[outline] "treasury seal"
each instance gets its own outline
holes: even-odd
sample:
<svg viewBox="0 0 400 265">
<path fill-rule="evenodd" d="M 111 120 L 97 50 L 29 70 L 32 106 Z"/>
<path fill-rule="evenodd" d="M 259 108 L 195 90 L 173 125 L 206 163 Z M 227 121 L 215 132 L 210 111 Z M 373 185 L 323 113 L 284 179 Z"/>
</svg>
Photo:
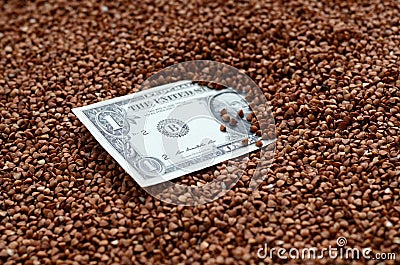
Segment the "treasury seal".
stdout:
<svg viewBox="0 0 400 265">
<path fill-rule="evenodd" d="M 189 128 L 187 124 L 180 120 L 176 119 L 164 119 L 158 123 L 157 128 L 160 133 L 168 137 L 180 137 L 184 136 L 189 132 Z"/>
</svg>

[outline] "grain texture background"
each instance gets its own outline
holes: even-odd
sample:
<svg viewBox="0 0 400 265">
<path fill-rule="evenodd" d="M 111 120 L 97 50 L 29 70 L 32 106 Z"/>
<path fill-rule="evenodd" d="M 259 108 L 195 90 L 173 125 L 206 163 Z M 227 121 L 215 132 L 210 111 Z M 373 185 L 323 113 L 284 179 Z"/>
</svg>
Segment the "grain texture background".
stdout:
<svg viewBox="0 0 400 265">
<path fill-rule="evenodd" d="M 370 247 L 376 252 L 397 252 L 397 260 L 381 264 L 400 264 L 400 186 L 400 82 L 399 78 L 400 64 L 400 6 L 398 1 L 230 1 L 77 1 L 2 1 L 0 8 L 0 264 L 263 264 L 271 263 L 270 259 L 260 260 L 255 253 L 264 245 L 302 248 L 336 246 L 336 237 L 345 236 L 350 247 Z M 243 70 L 262 88 L 273 109 L 276 120 L 278 139 L 275 161 L 258 192 L 249 194 L 245 186 L 251 172 L 244 176 L 234 189 L 217 201 L 200 207 L 174 207 L 155 200 L 140 189 L 103 149 L 71 112 L 72 108 L 135 92 L 146 78 L 165 67 L 175 63 L 197 59 L 207 59 L 225 63 Z M 199 179 L 226 173 L 224 167 L 215 167 L 198 173 Z M 308 264 L 344 264 L 350 261 L 320 260 Z M 306 261 L 275 261 L 279 263 L 306 263 Z M 352 263 L 365 264 L 365 260 Z"/>
</svg>

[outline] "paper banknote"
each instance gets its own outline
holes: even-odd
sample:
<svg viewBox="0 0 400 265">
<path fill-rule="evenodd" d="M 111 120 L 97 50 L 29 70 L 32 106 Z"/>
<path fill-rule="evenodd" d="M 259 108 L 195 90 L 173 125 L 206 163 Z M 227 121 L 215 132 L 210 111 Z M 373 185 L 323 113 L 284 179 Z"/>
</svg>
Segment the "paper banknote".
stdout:
<svg viewBox="0 0 400 265">
<path fill-rule="evenodd" d="M 249 132 L 250 123 L 243 119 L 237 118 L 238 122 L 234 126 L 226 125 L 226 132 L 220 131 L 220 125 L 224 123 L 220 111 L 225 108 L 233 117 L 240 108 L 246 114 L 252 112 L 243 96 L 233 89 L 214 90 L 191 81 L 178 82 L 152 88 L 147 90 L 74 109 L 72 110 L 97 140 L 116 161 L 123 167 L 140 186 L 144 187 L 164 182 L 245 154 L 258 149 L 253 143 L 259 138 Z M 273 141 L 263 141 L 264 146 Z M 247 137 L 248 145 L 242 143 Z"/>
</svg>

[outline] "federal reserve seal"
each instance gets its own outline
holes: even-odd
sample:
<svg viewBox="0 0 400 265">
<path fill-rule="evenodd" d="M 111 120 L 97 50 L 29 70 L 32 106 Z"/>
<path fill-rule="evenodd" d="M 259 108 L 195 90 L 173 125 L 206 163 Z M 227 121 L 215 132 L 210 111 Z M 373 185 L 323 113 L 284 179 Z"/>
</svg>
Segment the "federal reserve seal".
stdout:
<svg viewBox="0 0 400 265">
<path fill-rule="evenodd" d="M 162 134 L 168 137 L 180 137 L 184 136 L 189 132 L 189 128 L 187 124 L 180 120 L 176 119 L 164 119 L 159 122 L 157 126 L 158 131 Z"/>
</svg>

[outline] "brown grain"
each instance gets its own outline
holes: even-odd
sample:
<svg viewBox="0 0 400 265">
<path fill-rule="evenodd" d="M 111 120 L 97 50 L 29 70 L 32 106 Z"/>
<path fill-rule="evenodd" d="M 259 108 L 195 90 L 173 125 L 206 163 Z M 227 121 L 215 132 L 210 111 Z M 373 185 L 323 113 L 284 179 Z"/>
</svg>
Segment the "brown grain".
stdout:
<svg viewBox="0 0 400 265">
<path fill-rule="evenodd" d="M 372 248 L 373 252 L 395 252 L 399 258 L 384 264 L 400 264 L 400 256 L 400 138 L 398 134 L 400 123 L 400 41 L 398 37 L 400 18 L 398 3 L 389 0 L 353 1 L 191 1 L 184 3 L 173 1 L 58 1 L 4 1 L 0 9 L 0 201 L 0 264 L 261 264 L 288 263 L 277 258 L 263 261 L 257 258 L 257 250 L 267 242 L 269 247 L 335 247 L 337 237 L 346 236 L 349 247 Z M 212 59 L 243 70 L 260 87 L 272 109 L 276 124 L 276 153 L 270 170 L 260 169 L 264 179 L 257 191 L 250 194 L 248 186 L 260 158 L 260 152 L 250 153 L 243 175 L 233 188 L 215 202 L 195 207 L 173 206 L 154 199 L 136 184 L 73 115 L 72 108 L 136 92 L 145 79 L 164 68 L 183 61 Z M 231 179 L 232 169 L 227 162 L 188 175 L 179 180 L 187 185 L 202 185 L 216 178 Z M 244 117 L 255 126 L 252 133 L 262 130 L 262 139 L 273 139 L 275 134 L 263 126 L 269 118 L 257 119 L 251 114 Z M 312 264 L 346 264 L 345 260 L 312 260 Z M 351 264 L 374 264 L 379 261 L 352 260 Z M 261 100 L 248 93 L 253 106 Z M 244 86 L 241 90 L 249 93 L 251 88 Z M 211 84 L 216 90 L 223 87 Z"/>
</svg>

